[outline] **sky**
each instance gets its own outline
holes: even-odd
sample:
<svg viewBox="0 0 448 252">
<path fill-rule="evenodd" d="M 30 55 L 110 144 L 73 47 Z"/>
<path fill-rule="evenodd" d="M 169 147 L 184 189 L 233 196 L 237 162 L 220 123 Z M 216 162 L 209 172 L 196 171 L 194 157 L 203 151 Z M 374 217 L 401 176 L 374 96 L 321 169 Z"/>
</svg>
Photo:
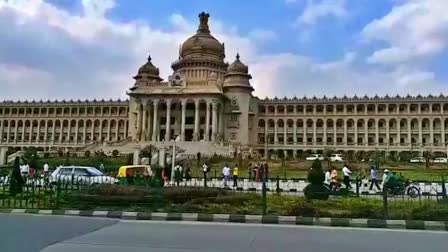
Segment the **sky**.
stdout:
<svg viewBox="0 0 448 252">
<path fill-rule="evenodd" d="M 171 63 L 178 59 L 180 44 L 197 31 L 198 13 L 204 11 L 210 14 L 209 24 L 212 34 L 226 46 L 226 61 L 232 63 L 237 52 L 241 55 L 241 60 L 249 66 L 255 95 L 261 98 L 270 97 L 312 97 L 396 95 L 422 95 L 446 93 L 448 85 L 448 27 L 448 0 L 214 0 L 0 0 L 0 100 L 127 99 L 126 91 L 134 84 L 132 78 L 150 53 L 153 64 L 160 68 L 161 76 L 165 81 L 172 74 Z"/>
</svg>

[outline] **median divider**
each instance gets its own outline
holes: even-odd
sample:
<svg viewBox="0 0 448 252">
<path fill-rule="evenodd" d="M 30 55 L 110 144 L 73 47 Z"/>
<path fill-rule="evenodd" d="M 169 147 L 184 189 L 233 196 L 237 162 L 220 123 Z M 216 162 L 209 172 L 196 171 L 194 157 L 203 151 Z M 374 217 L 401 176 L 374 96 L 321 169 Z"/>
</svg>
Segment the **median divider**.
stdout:
<svg viewBox="0 0 448 252">
<path fill-rule="evenodd" d="M 258 215 L 217 214 L 191 213 L 173 213 L 151 212 L 103 211 L 77 210 L 18 209 L 2 209 L 1 214 L 7 214 L 26 215 L 24 214 L 43 215 L 74 216 L 104 218 L 129 220 L 176 221 L 203 222 L 219 222 L 259 224 L 286 225 L 323 226 L 365 228 L 375 228 L 398 229 L 419 230 L 448 231 L 448 222 L 440 221 L 402 220 L 366 219 L 336 218 L 320 218 L 296 216 Z"/>
</svg>

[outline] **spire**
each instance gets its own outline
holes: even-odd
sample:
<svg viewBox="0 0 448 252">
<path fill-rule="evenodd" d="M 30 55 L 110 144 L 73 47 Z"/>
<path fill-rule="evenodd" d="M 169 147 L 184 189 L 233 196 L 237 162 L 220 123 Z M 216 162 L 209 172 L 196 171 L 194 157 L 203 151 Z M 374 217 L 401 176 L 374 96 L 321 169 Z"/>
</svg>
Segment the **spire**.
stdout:
<svg viewBox="0 0 448 252">
<path fill-rule="evenodd" d="M 151 62 L 152 59 L 149 52 L 148 54 L 148 59 L 147 57 L 148 62 Z"/>
<path fill-rule="evenodd" d="M 197 33 L 203 33 L 210 34 L 210 32 L 208 24 L 208 19 L 210 15 L 208 13 L 202 12 L 198 15 L 200 22 L 198 28 Z"/>
<path fill-rule="evenodd" d="M 239 60 L 240 58 L 240 56 L 238 52 L 236 55 L 236 59 Z"/>
</svg>

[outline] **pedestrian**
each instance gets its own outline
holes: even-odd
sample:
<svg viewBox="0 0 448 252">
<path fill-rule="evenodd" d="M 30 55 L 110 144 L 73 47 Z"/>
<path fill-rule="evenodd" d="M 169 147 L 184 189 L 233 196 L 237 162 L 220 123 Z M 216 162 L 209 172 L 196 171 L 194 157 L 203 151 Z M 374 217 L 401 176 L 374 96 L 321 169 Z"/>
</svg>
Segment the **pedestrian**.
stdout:
<svg viewBox="0 0 448 252">
<path fill-rule="evenodd" d="M 238 181 L 239 171 L 238 164 L 235 164 L 235 167 L 233 169 L 233 187 L 237 187 L 238 185 Z"/>
<path fill-rule="evenodd" d="M 268 165 L 266 162 L 264 165 L 264 176 L 265 180 L 267 180 L 269 175 L 269 170 Z"/>
<path fill-rule="evenodd" d="M 99 166 L 99 170 L 102 172 L 104 172 L 104 170 L 105 168 L 103 163 L 101 162 Z"/>
<path fill-rule="evenodd" d="M 336 188 L 339 188 L 340 186 L 338 175 L 337 169 L 334 167 L 332 167 L 331 174 L 331 178 L 330 187 L 332 190 Z"/>
<path fill-rule="evenodd" d="M 48 176 L 49 168 L 49 167 L 48 163 L 45 163 L 43 167 L 44 176 Z"/>
<path fill-rule="evenodd" d="M 373 189 L 373 185 L 375 185 L 378 190 L 381 191 L 381 189 L 378 183 L 377 178 L 377 172 L 375 166 L 372 165 L 371 167 L 370 174 L 370 178 L 371 182 L 370 185 L 369 190 L 372 190 Z"/>
<path fill-rule="evenodd" d="M 350 170 L 345 163 L 344 166 L 342 170 L 344 178 L 343 179 L 344 184 L 347 189 L 351 189 L 352 187 L 350 183 L 350 176 L 352 172 Z"/>
<path fill-rule="evenodd" d="M 228 183 L 230 179 L 230 174 L 231 170 L 228 164 L 227 164 L 223 167 L 222 171 L 224 186 L 226 187 L 228 186 L 227 182 Z"/>
<path fill-rule="evenodd" d="M 190 181 L 191 179 L 191 171 L 189 166 L 188 165 L 185 169 L 185 177 L 186 181 Z"/>
<path fill-rule="evenodd" d="M 260 166 L 258 163 L 254 168 L 254 178 L 255 182 L 259 182 L 259 172 Z"/>
<path fill-rule="evenodd" d="M 331 183 L 331 169 L 329 168 L 325 173 L 325 177 L 324 184 L 328 185 L 329 187 Z"/>
<path fill-rule="evenodd" d="M 182 179 L 182 168 L 179 164 L 175 166 L 174 173 L 174 178 L 177 185 L 178 186 L 179 186 L 181 181 L 182 181 L 183 177 Z"/>
<path fill-rule="evenodd" d="M 203 177 L 204 183 L 204 187 L 207 187 L 207 174 L 208 174 L 210 170 L 207 164 L 204 163 L 202 167 Z"/>
<path fill-rule="evenodd" d="M 22 188 L 25 183 L 24 179 L 21 173 L 21 168 L 19 164 L 19 159 L 20 158 L 16 157 L 15 164 L 11 176 L 10 186 L 9 190 L 10 194 L 14 196 L 15 195 L 18 193 L 22 193 Z"/>
</svg>

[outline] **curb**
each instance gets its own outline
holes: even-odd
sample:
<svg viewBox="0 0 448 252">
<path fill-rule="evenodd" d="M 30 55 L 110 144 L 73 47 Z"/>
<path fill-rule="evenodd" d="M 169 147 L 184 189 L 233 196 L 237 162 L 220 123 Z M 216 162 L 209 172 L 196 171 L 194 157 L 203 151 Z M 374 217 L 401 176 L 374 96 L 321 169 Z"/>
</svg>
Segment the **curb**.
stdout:
<svg viewBox="0 0 448 252">
<path fill-rule="evenodd" d="M 96 217 L 129 220 L 146 220 L 169 221 L 217 222 L 224 223 L 242 223 L 265 224 L 294 225 L 320 226 L 370 228 L 400 229 L 417 230 L 448 231 L 448 221 L 431 221 L 409 220 L 361 219 L 339 218 L 323 218 L 292 216 L 260 215 L 215 214 L 189 213 L 172 213 L 148 212 L 103 211 L 83 210 L 50 210 L 28 209 L 0 209 L 0 213 L 13 214 L 27 214 L 50 215 L 69 216 Z"/>
</svg>

